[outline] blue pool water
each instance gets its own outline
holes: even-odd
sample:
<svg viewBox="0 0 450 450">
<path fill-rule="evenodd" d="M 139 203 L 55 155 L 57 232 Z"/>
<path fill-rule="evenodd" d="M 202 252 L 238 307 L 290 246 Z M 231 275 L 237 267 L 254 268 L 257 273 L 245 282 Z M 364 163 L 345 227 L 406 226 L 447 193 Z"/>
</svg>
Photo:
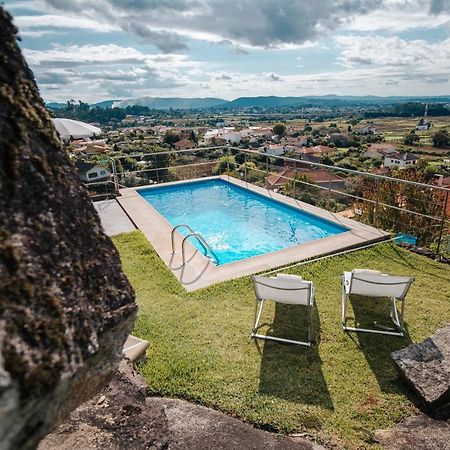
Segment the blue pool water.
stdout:
<svg viewBox="0 0 450 450">
<path fill-rule="evenodd" d="M 214 251 L 220 265 L 279 250 L 302 243 L 348 231 L 347 228 L 271 199 L 222 180 L 202 180 L 200 181 L 138 190 L 140 195 L 174 226 L 184 223 L 190 226 L 195 232 L 199 232 Z M 202 247 L 196 239 L 190 238 L 193 245 L 201 251 Z M 187 231 L 180 229 L 181 234 L 187 235 Z"/>
</svg>

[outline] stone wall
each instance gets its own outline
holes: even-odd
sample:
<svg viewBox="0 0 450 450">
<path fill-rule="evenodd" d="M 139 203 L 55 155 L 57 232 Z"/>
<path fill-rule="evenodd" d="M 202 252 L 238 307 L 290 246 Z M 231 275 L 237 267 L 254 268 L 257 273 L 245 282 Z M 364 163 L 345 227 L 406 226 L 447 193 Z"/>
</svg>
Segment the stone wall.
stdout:
<svg viewBox="0 0 450 450">
<path fill-rule="evenodd" d="M 86 190 L 81 184 L 70 160 L 60 144 L 31 72 L 24 61 L 16 41 L 16 31 L 8 13 L 0 7 L 0 449 L 35 448 L 41 438 L 71 412 L 74 408 L 97 392 L 106 383 L 121 359 L 121 348 L 134 323 L 136 308 L 133 291 L 121 269 L 119 257 L 110 240 L 102 232 L 99 220 Z"/>
</svg>

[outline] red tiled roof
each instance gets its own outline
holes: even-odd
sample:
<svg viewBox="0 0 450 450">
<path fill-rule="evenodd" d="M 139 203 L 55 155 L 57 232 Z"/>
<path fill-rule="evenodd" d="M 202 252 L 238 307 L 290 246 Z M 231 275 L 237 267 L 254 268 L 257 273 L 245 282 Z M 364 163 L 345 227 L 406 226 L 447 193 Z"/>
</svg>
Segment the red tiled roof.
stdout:
<svg viewBox="0 0 450 450">
<path fill-rule="evenodd" d="M 316 153 L 323 154 L 330 153 L 335 151 L 335 149 L 328 146 L 321 145 L 317 145 L 317 146 L 312 147 L 313 152 L 311 153 Z"/>
<path fill-rule="evenodd" d="M 343 181 L 343 178 L 339 177 L 331 172 L 330 174 L 327 170 L 316 170 L 315 169 L 311 170 L 297 172 L 306 176 L 316 183 L 321 183 L 330 181 L 330 175 L 331 177 L 331 182 Z"/>
<path fill-rule="evenodd" d="M 293 174 L 291 169 L 285 169 L 275 174 L 270 175 L 267 180 L 269 185 L 272 186 L 281 186 L 286 184 L 290 181 L 289 179 L 283 177 L 287 177 L 291 178 Z"/>
</svg>

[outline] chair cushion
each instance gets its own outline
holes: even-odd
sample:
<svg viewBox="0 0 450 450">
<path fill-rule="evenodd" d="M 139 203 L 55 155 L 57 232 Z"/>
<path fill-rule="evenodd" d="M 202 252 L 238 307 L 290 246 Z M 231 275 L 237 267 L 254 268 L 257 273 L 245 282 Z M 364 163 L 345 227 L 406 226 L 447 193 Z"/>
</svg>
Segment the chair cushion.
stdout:
<svg viewBox="0 0 450 450">
<path fill-rule="evenodd" d="M 298 275 L 288 274 L 283 274 L 281 273 L 277 274 L 277 276 L 278 279 L 287 280 L 298 280 L 298 281 L 302 280 L 302 277 Z"/>
<path fill-rule="evenodd" d="M 381 272 L 376 270 L 366 269 L 353 269 L 352 273 L 353 272 L 355 274 L 381 274 Z"/>
</svg>

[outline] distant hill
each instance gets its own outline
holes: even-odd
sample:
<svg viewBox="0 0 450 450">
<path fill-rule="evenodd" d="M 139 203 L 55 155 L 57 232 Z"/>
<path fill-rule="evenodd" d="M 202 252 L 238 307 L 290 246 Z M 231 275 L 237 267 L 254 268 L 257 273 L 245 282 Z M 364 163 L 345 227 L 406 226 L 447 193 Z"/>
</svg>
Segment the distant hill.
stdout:
<svg viewBox="0 0 450 450">
<path fill-rule="evenodd" d="M 184 110 L 189 109 L 202 109 L 223 106 L 229 102 L 226 100 L 215 98 L 170 98 L 148 97 L 141 97 L 132 99 L 122 100 L 115 102 L 113 106 L 124 108 L 128 106 L 145 106 L 151 109 L 158 109 L 162 110 L 169 109 L 180 109 Z"/>
<path fill-rule="evenodd" d="M 92 107 L 109 108 L 110 108 L 114 105 L 113 104 L 117 102 L 119 100 L 106 100 L 93 104 L 89 105 Z"/>
<path fill-rule="evenodd" d="M 118 101 L 119 100 L 107 100 L 96 103 L 88 105 L 92 108 L 99 107 L 104 109 L 111 108 L 114 103 Z M 60 102 L 48 102 L 50 103 L 46 103 L 46 106 L 51 109 L 58 110 L 56 109 L 61 109 L 67 107 L 67 102 L 64 103 Z"/>
<path fill-rule="evenodd" d="M 326 95 L 320 96 L 285 97 L 271 96 L 240 97 L 231 101 L 217 98 L 186 98 L 170 97 L 166 98 L 156 97 L 141 97 L 123 100 L 106 100 L 90 105 L 91 108 L 99 107 L 105 109 L 116 107 L 125 108 L 129 106 L 140 106 L 158 110 L 166 110 L 170 109 L 179 110 L 212 109 L 230 110 L 235 109 L 261 108 L 306 107 L 328 107 L 375 106 L 385 107 L 414 102 L 422 103 L 432 103 L 450 104 L 450 96 L 432 96 L 428 97 L 396 96 L 385 97 L 377 96 L 349 96 Z M 49 102 L 46 107 L 56 110 L 67 107 L 67 103 Z"/>
<path fill-rule="evenodd" d="M 265 108 L 315 106 L 341 106 L 364 105 L 390 105 L 407 102 L 436 103 L 446 103 L 450 102 L 450 96 L 434 97 L 419 97 L 397 96 L 386 97 L 370 96 L 348 96 L 326 95 L 324 96 L 281 97 L 273 96 L 241 97 L 229 102 L 221 107 L 230 108 L 243 108 L 260 107 Z"/>
<path fill-rule="evenodd" d="M 66 107 L 67 105 L 66 103 L 50 102 L 45 104 L 47 105 L 46 106 L 51 109 L 61 109 Z"/>
</svg>

